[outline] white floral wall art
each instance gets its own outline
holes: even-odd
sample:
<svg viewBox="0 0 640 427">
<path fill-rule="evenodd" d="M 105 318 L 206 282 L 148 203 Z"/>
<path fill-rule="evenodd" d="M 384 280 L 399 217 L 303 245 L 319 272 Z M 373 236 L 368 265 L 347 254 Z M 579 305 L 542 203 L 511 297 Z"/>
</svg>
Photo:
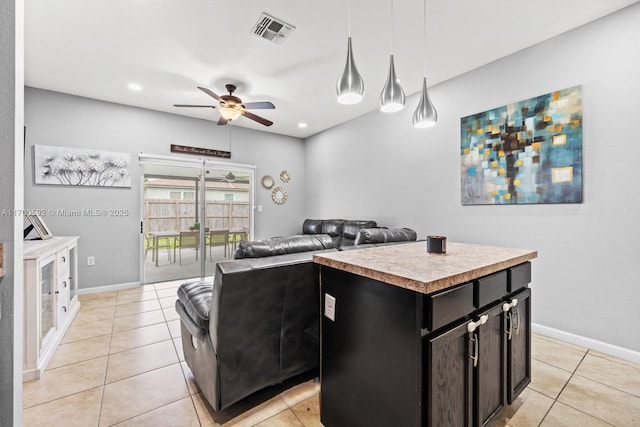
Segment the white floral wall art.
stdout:
<svg viewBox="0 0 640 427">
<path fill-rule="evenodd" d="M 44 184 L 82 186 L 113 187 L 131 187 L 130 168 L 130 153 L 120 153 L 107 151 L 55 146 L 34 145 L 34 160 L 35 184 Z"/>
</svg>

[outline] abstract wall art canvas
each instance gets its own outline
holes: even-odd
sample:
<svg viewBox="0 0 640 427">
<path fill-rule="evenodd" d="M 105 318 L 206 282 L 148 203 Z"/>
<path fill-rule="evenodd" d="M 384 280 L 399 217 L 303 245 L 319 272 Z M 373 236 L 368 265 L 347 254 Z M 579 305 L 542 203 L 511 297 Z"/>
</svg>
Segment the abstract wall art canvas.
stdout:
<svg viewBox="0 0 640 427">
<path fill-rule="evenodd" d="M 44 184 L 82 186 L 113 187 L 131 187 L 130 168 L 130 154 L 86 149 L 55 146 L 34 145 L 34 160 L 35 184 Z"/>
<path fill-rule="evenodd" d="M 465 117 L 461 118 L 461 201 L 463 205 L 575 203 L 582 203 L 582 86 L 575 86 Z"/>
</svg>

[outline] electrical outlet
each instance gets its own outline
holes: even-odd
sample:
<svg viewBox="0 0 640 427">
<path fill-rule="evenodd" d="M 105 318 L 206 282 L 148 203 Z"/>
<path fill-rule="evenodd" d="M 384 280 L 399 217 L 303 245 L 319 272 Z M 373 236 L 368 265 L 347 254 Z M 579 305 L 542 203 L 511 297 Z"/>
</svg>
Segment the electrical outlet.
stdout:
<svg viewBox="0 0 640 427">
<path fill-rule="evenodd" d="M 90 266 L 95 266 L 95 256 L 88 256 L 87 259 L 87 265 Z"/>
<path fill-rule="evenodd" d="M 330 320 L 335 321 L 336 299 L 336 298 L 329 294 L 325 294 L 325 302 L 324 313 L 325 317 L 329 318 Z"/>
</svg>

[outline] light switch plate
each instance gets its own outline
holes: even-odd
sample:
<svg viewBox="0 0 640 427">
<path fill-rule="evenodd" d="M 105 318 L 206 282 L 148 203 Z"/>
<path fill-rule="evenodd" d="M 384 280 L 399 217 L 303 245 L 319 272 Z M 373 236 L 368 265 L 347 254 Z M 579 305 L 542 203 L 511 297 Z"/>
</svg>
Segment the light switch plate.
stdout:
<svg viewBox="0 0 640 427">
<path fill-rule="evenodd" d="M 325 302 L 324 313 L 325 317 L 329 318 L 330 320 L 335 321 L 336 299 L 336 298 L 329 294 L 325 293 Z"/>
</svg>

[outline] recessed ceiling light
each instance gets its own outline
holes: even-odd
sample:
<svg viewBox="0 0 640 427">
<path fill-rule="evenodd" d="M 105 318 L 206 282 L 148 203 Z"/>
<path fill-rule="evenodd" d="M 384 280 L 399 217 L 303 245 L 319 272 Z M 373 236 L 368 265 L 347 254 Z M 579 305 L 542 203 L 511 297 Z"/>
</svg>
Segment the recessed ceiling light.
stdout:
<svg viewBox="0 0 640 427">
<path fill-rule="evenodd" d="M 307 128 L 307 123 L 303 122 L 299 122 L 301 123 L 298 123 L 298 127 L 301 128 Z"/>
<path fill-rule="evenodd" d="M 135 91 L 140 91 L 142 90 L 142 86 L 140 84 L 136 83 L 129 83 L 127 86 L 130 90 Z"/>
</svg>

